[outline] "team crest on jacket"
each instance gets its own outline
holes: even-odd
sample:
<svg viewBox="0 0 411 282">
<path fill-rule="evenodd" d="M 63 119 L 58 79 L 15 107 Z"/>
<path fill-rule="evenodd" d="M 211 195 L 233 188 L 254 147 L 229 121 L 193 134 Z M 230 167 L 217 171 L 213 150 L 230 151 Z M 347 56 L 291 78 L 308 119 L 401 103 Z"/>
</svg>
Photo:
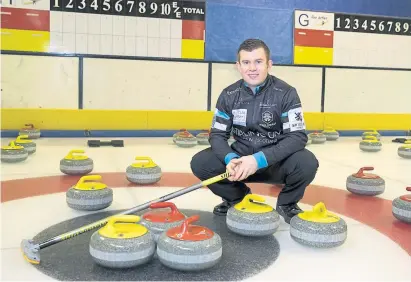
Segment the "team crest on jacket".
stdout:
<svg viewBox="0 0 411 282">
<path fill-rule="evenodd" d="M 259 125 L 265 128 L 273 126 L 277 123 L 274 122 L 273 124 L 274 117 L 273 113 L 272 113 L 270 111 L 266 111 L 262 112 L 262 121 L 263 123 Z"/>
</svg>

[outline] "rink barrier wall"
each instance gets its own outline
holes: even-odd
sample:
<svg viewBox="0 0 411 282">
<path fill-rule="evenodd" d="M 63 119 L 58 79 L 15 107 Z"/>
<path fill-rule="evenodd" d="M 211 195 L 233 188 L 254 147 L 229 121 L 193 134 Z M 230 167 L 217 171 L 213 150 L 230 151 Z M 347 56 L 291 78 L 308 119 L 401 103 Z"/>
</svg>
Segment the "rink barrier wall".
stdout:
<svg viewBox="0 0 411 282">
<path fill-rule="evenodd" d="M 136 110 L 114 109 L 103 109 L 99 106 L 95 109 L 86 108 L 86 97 L 92 94 L 94 89 L 86 85 L 86 79 L 97 79 L 84 74 L 84 61 L 102 63 L 94 59 L 108 59 L 115 62 L 116 57 L 109 57 L 93 55 L 49 54 L 18 52 L 3 52 L 3 55 L 37 57 L 47 57 L 74 58 L 70 66 L 66 60 L 63 65 L 73 78 L 69 90 L 55 91 L 56 85 L 48 92 L 57 94 L 53 99 L 48 99 L 50 94 L 43 94 L 42 101 L 52 100 L 50 104 L 39 108 L 33 105 L 37 97 L 32 97 L 30 85 L 26 86 L 24 92 L 14 89 L 16 95 L 25 95 L 32 100 L 27 107 L 20 107 L 15 97 L 10 97 L 9 107 L 2 107 L 1 120 L 2 137 L 15 137 L 23 124 L 31 123 L 41 130 L 44 137 L 83 137 L 91 134 L 96 137 L 170 136 L 177 130 L 184 128 L 193 132 L 198 132 L 208 129 L 211 125 L 215 102 L 223 86 L 233 81 L 238 74 L 232 62 L 211 62 L 190 60 L 126 57 L 116 58 L 123 61 L 150 62 L 160 63 L 164 61 L 168 62 L 184 63 L 198 64 L 205 75 L 201 82 L 201 93 L 207 93 L 195 96 L 202 100 L 191 105 L 187 104 L 188 110 L 182 110 L 181 103 L 184 98 L 176 97 L 181 106 L 176 110 L 144 110 L 144 107 Z M 306 125 L 309 132 L 320 131 L 330 126 L 339 131 L 342 136 L 357 136 L 368 130 L 377 129 L 384 135 L 398 136 L 411 135 L 411 107 L 407 107 L 411 95 L 405 94 L 409 91 L 408 77 L 411 73 L 411 69 L 363 68 L 334 66 L 290 65 L 274 65 L 273 70 L 301 90 L 300 96 L 303 102 Z M 373 76 L 388 76 L 399 77 L 400 89 L 387 96 L 406 97 L 397 104 L 387 103 L 380 90 L 381 84 L 370 83 L 361 87 L 359 95 L 350 89 L 343 90 L 344 86 L 352 87 L 358 84 L 358 71 L 363 71 Z M 43 80 L 39 81 L 37 76 L 28 70 L 29 74 L 37 84 L 36 95 L 41 94 Z M 335 85 L 342 74 L 346 81 L 351 79 L 350 85 L 344 85 L 340 88 Z M 379 103 L 371 105 L 366 101 L 371 95 L 379 96 Z M 343 71 L 331 78 L 326 73 L 328 69 L 331 73 L 339 70 Z M 66 98 L 70 95 L 70 105 L 58 99 Z M 335 110 L 340 112 L 327 112 L 327 107 Z M 60 103 L 61 107 L 54 107 L 54 103 Z M 31 69 L 39 64 L 32 62 Z M 194 108 L 202 108 L 205 110 L 190 110 Z M 96 96 L 94 102 L 103 96 Z M 352 104 L 353 100 L 358 100 L 357 104 Z M 102 107 L 112 107 L 109 103 Z M 353 75 L 350 71 L 357 72 Z M 348 104 L 343 103 L 346 99 Z"/>
</svg>

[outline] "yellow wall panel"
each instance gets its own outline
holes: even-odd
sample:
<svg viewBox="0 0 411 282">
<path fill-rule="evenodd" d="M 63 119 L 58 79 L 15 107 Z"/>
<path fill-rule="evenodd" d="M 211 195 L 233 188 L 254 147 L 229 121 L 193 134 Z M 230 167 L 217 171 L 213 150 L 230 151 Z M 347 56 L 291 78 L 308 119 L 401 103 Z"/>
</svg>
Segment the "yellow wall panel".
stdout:
<svg viewBox="0 0 411 282">
<path fill-rule="evenodd" d="M 324 113 L 324 126 L 330 126 L 338 130 L 370 130 L 374 129 L 379 130 L 411 130 L 411 114 L 384 114 L 346 113 Z"/>
<path fill-rule="evenodd" d="M 182 58 L 191 59 L 204 59 L 204 42 L 205 41 L 201 40 L 182 39 L 182 55 L 181 53 Z"/>
<path fill-rule="evenodd" d="M 47 52 L 49 48 L 50 42 L 50 33 L 46 31 L 17 30 L 9 29 L 1 29 L 1 49 L 4 50 L 25 51 L 38 52 Z"/>
<path fill-rule="evenodd" d="M 333 61 L 333 48 L 310 47 L 295 46 L 294 51 L 294 63 L 297 64 L 323 65 L 332 65 Z"/>
</svg>

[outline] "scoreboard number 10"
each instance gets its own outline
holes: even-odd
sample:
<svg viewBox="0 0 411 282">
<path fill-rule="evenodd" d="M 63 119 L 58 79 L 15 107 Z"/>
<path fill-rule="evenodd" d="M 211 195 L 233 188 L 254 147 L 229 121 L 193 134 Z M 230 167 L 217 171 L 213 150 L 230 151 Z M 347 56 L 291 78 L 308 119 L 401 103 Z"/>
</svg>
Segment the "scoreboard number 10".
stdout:
<svg viewBox="0 0 411 282">
<path fill-rule="evenodd" d="M 335 23 L 334 30 L 337 31 L 363 32 L 370 33 L 390 34 L 403 35 L 411 35 L 411 20 L 401 19 L 380 18 L 364 16 L 357 16 L 337 14 L 335 16 Z"/>
</svg>

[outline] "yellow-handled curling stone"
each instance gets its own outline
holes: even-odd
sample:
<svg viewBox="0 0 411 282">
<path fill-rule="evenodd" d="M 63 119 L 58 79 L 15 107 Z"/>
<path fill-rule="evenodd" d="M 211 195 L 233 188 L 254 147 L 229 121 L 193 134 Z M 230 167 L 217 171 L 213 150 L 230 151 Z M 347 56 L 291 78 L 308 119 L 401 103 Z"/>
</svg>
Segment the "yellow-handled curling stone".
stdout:
<svg viewBox="0 0 411 282">
<path fill-rule="evenodd" d="M 398 149 L 397 151 L 398 155 L 399 156 L 406 159 L 411 159 L 411 141 L 405 141 L 404 145 L 401 145 Z"/>
<path fill-rule="evenodd" d="M 269 205 L 264 203 L 265 201 L 264 197 L 254 194 L 247 194 L 242 201 L 233 206 L 228 210 L 226 218 L 226 223 L 229 230 L 235 233 L 246 236 L 265 236 L 274 234 L 280 225 L 280 217 L 276 210 Z"/>
<path fill-rule="evenodd" d="M 1 162 L 10 163 L 16 163 L 24 161 L 28 158 L 28 153 L 26 149 L 22 146 L 16 145 L 14 141 L 13 141 L 11 142 L 10 142 L 9 146 L 3 146 L 1 149 Z"/>
<path fill-rule="evenodd" d="M 138 266 L 149 262 L 153 257 L 155 253 L 155 243 L 149 231 L 145 226 L 138 224 L 140 217 L 135 215 L 118 215 L 109 218 L 107 224 L 99 230 L 93 233 L 90 239 L 89 248 L 89 253 L 96 263 L 102 266 L 110 268 L 129 268 Z"/>
<path fill-rule="evenodd" d="M 25 127 L 20 129 L 19 134 L 20 135 L 27 135 L 29 139 L 36 139 L 40 138 L 41 134 L 40 130 L 36 128 L 35 127 L 33 124 L 25 124 Z"/>
<path fill-rule="evenodd" d="M 157 182 L 161 179 L 162 171 L 160 167 L 149 157 L 145 157 L 136 157 L 135 160 L 139 161 L 127 167 L 126 172 L 126 176 L 127 180 L 133 183 L 140 184 L 152 184 Z"/>
<path fill-rule="evenodd" d="M 29 155 L 35 153 L 36 151 L 36 143 L 29 139 L 28 140 L 28 135 L 21 135 L 17 137 L 15 141 L 14 140 L 15 145 L 24 147 L 26 151 L 27 151 Z"/>
<path fill-rule="evenodd" d="M 325 135 L 327 141 L 334 141 L 339 139 L 339 132 L 334 129 L 331 127 L 326 127 L 326 129 L 321 132 Z"/>
<path fill-rule="evenodd" d="M 61 234 L 38 243 L 35 242 L 31 239 L 23 239 L 20 246 L 24 258 L 29 262 L 33 264 L 39 264 L 41 259 L 39 251 L 48 247 L 70 239 L 81 234 L 89 231 L 95 228 L 101 227 L 105 225 L 110 217 L 108 217 L 86 225 L 65 233 Z M 190 186 L 168 194 L 155 199 L 122 212 L 117 215 L 133 214 L 148 208 L 151 204 L 159 202 L 164 202 L 199 189 L 228 178 L 231 175 L 227 172 L 225 172 Z"/>
<path fill-rule="evenodd" d="M 99 175 L 88 175 L 80 178 L 76 185 L 72 186 L 66 193 L 66 202 L 69 207 L 76 210 L 90 211 L 94 211 L 103 209 L 108 207 L 112 204 L 113 200 L 113 192 L 111 188 L 108 188 L 106 184 L 99 182 L 103 178 Z"/>
<path fill-rule="evenodd" d="M 141 224 L 147 227 L 152 233 L 154 240 L 157 242 L 160 235 L 165 231 L 173 227 L 180 226 L 186 218 L 184 214 L 180 212 L 174 203 L 170 202 L 161 202 L 157 203 L 150 204 L 151 211 L 149 211 L 142 216 Z M 170 209 L 166 211 L 165 209 Z"/>
<path fill-rule="evenodd" d="M 324 133 L 318 132 L 314 132 L 309 134 L 308 135 L 311 140 L 311 143 L 314 144 L 321 144 L 325 143 L 327 139 Z"/>
<path fill-rule="evenodd" d="M 411 224 L 411 194 L 406 194 L 401 196 L 394 199 L 392 203 L 392 213 L 394 217 L 403 222 Z M 407 187 L 406 190 L 410 192 L 411 192 L 411 187 Z"/>
<path fill-rule="evenodd" d="M 381 150 L 382 146 L 382 145 L 381 141 L 377 140 L 378 139 L 374 136 L 367 136 L 359 143 L 359 147 L 362 151 L 369 152 L 377 152 Z"/>
<path fill-rule="evenodd" d="M 347 224 L 343 219 L 332 213 L 328 212 L 323 202 L 320 202 L 313 207 L 312 211 L 305 211 L 293 217 L 290 222 L 290 236 L 297 242 L 304 245 L 316 248 L 330 248 L 340 246 L 346 241 L 347 235 Z"/>
<path fill-rule="evenodd" d="M 221 260 L 222 254 L 222 241 L 220 236 L 207 227 L 192 224 L 199 220 L 199 215 L 188 217 L 181 225 L 169 229 L 161 234 L 157 242 L 157 255 L 161 263 L 170 268 L 178 270 L 189 271 L 196 271 L 208 269 L 216 265 Z"/>
<path fill-rule="evenodd" d="M 70 175 L 84 175 L 89 173 L 92 172 L 93 168 L 94 168 L 94 164 L 93 160 L 85 155 L 84 154 L 84 150 L 71 150 L 60 162 L 60 171 L 65 174 Z"/>
<path fill-rule="evenodd" d="M 362 139 L 367 139 L 367 137 L 375 137 L 376 140 L 380 141 L 381 136 L 379 132 L 374 129 L 375 130 L 370 131 L 367 131 L 362 134 Z"/>
<path fill-rule="evenodd" d="M 364 173 L 364 171 L 370 171 L 374 170 L 374 167 L 361 167 L 357 173 L 352 174 L 347 177 L 346 184 L 346 188 L 349 192 L 360 195 L 375 196 L 381 194 L 385 191 L 385 180 L 379 176 L 375 174 L 369 173 Z"/>
</svg>

